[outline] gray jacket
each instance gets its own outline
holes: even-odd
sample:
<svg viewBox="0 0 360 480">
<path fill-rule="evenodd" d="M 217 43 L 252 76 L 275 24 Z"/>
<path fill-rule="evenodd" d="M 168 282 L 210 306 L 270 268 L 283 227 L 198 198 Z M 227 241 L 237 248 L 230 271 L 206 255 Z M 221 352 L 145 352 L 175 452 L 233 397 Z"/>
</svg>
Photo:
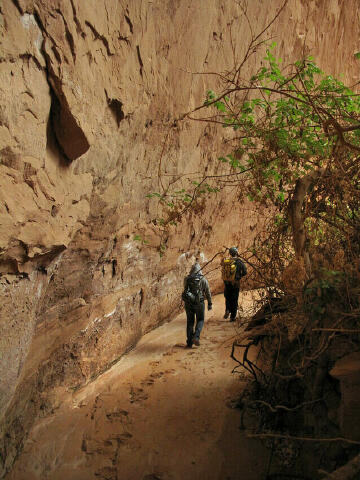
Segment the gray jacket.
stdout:
<svg viewBox="0 0 360 480">
<path fill-rule="evenodd" d="M 204 275 L 202 273 L 200 265 L 196 262 L 192 267 L 189 274 L 184 279 L 184 290 L 185 288 L 186 290 L 188 278 L 195 275 L 199 275 L 201 276 L 200 285 L 204 298 L 206 298 L 208 302 L 208 305 L 212 305 L 212 301 L 211 294 L 208 281 Z"/>
</svg>

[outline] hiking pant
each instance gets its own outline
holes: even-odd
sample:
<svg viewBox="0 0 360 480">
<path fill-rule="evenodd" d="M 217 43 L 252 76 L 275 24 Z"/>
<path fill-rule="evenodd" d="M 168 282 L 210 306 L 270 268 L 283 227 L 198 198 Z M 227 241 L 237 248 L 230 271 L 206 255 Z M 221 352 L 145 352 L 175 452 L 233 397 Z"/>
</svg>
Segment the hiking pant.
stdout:
<svg viewBox="0 0 360 480">
<path fill-rule="evenodd" d="M 239 288 L 240 287 L 229 282 L 224 282 L 225 287 L 224 290 L 225 304 L 226 310 L 230 312 L 230 315 L 231 319 L 235 319 L 236 317 L 238 306 Z"/>
<path fill-rule="evenodd" d="M 194 340 L 199 340 L 201 331 L 203 327 L 205 318 L 205 304 L 203 301 L 200 305 L 196 306 L 185 305 L 185 309 L 187 317 L 187 344 L 190 345 L 192 344 Z M 196 319 L 196 326 L 194 332 L 195 317 Z"/>
</svg>

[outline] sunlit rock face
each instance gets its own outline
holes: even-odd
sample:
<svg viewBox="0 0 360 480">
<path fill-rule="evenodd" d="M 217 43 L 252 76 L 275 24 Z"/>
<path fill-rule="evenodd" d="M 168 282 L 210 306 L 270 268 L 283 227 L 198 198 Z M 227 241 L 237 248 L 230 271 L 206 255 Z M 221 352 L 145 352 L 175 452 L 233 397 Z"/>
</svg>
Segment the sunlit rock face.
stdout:
<svg viewBox="0 0 360 480">
<path fill-rule="evenodd" d="M 228 70 L 245 54 L 252 33 L 238 3 L 226 0 L 129 2 L 88 0 L 4 0 L 0 10 L 1 47 L 0 82 L 0 414 L 3 432 L 8 435 L 2 444 L 3 471 L 9 468 L 33 419 L 55 407 L 58 389 L 78 388 L 108 368 L 148 330 L 169 319 L 179 309 L 182 278 L 199 250 L 204 261 L 226 246 L 237 244 L 242 251 L 256 234 L 257 218 L 249 205 L 238 204 L 236 188 L 229 187 L 206 200 L 206 207 L 185 215 L 185 221 L 162 234 L 154 224 L 162 214 L 155 199 L 146 198 L 146 193 L 182 187 L 186 178 L 197 180 L 201 171 L 209 175 L 221 173 L 217 157 L 225 152 L 224 130 L 211 123 L 175 120 L 203 102 L 206 90 L 217 88 L 218 77 L 201 73 Z M 311 52 L 322 68 L 343 77 L 350 85 L 358 82 L 358 67 L 353 54 L 360 49 L 357 0 L 308 2 L 291 0 L 265 36 L 276 38 L 279 53 L 285 64 Z M 247 15 L 254 33 L 260 32 L 277 12 L 283 2 L 249 1 Z M 244 74 L 251 74 L 260 63 L 261 55 L 247 63 Z M 218 269 L 209 276 L 214 290 L 221 285 Z"/>
</svg>

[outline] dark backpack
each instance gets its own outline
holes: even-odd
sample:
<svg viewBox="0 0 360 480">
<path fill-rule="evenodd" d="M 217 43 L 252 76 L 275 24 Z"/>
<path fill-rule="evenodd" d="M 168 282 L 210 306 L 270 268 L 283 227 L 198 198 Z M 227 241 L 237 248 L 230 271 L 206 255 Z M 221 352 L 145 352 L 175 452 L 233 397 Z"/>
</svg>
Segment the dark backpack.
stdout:
<svg viewBox="0 0 360 480">
<path fill-rule="evenodd" d="M 201 283 L 202 275 L 196 275 L 188 276 L 186 281 L 186 285 L 184 290 L 182 294 L 182 298 L 185 304 L 192 306 L 199 306 L 204 300 L 203 291 L 202 293 Z"/>
<path fill-rule="evenodd" d="M 238 280 L 240 279 L 247 274 L 247 270 L 246 266 L 240 259 L 236 259 L 236 280 Z"/>
</svg>

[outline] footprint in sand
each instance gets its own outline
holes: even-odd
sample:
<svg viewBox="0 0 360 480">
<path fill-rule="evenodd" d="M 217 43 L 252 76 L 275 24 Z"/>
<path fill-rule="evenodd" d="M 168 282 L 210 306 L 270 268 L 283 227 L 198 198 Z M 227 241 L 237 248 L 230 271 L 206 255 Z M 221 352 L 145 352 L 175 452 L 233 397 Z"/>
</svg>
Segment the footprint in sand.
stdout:
<svg viewBox="0 0 360 480">
<path fill-rule="evenodd" d="M 136 403 L 147 400 L 148 398 L 148 394 L 145 393 L 143 389 L 144 388 L 139 388 L 131 386 L 129 394 L 130 394 L 130 403 Z"/>
<path fill-rule="evenodd" d="M 145 386 L 147 385 L 149 386 L 154 384 L 155 380 L 163 376 L 164 372 L 154 372 L 147 377 L 141 382 L 141 386 Z"/>
<path fill-rule="evenodd" d="M 116 409 L 105 413 L 107 418 L 110 422 L 116 421 L 120 421 L 123 422 L 124 419 L 128 420 L 128 412 L 125 410 L 120 409 Z"/>
<path fill-rule="evenodd" d="M 90 418 L 93 420 L 95 418 L 95 414 L 96 414 L 98 408 L 102 405 L 103 401 L 99 394 L 97 395 L 94 401 L 94 403 L 92 408 Z"/>
<path fill-rule="evenodd" d="M 158 361 L 153 361 L 149 363 L 151 366 L 157 366 L 161 363 Z"/>
<path fill-rule="evenodd" d="M 118 477 L 117 472 L 117 468 L 115 467 L 104 467 L 99 470 L 95 472 L 95 477 L 99 479 L 100 480 L 117 480 Z"/>
<path fill-rule="evenodd" d="M 174 354 L 175 352 L 172 350 L 170 350 L 164 353 L 163 354 L 162 356 L 164 357 L 165 356 L 170 356 Z"/>
<path fill-rule="evenodd" d="M 83 437 L 81 448 L 87 455 L 91 455 L 98 454 L 105 457 L 112 457 L 117 450 L 119 446 L 125 444 L 132 438 L 132 434 L 128 432 L 119 433 L 111 434 L 108 438 L 104 439 L 92 438 L 91 436 L 85 435 Z"/>
</svg>

